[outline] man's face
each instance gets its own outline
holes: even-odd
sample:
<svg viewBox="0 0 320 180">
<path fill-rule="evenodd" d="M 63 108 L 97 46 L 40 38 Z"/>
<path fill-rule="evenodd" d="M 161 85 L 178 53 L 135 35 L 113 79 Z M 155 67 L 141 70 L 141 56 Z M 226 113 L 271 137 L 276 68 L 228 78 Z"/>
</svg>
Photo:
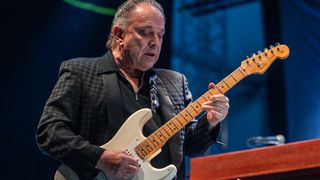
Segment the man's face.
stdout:
<svg viewBox="0 0 320 180">
<path fill-rule="evenodd" d="M 122 59 L 126 66 L 132 69 L 136 70 L 145 71 L 153 67 L 153 66 L 157 61 L 161 50 L 162 40 L 165 30 L 165 21 L 163 16 L 159 10 L 151 5 L 142 3 L 135 8 L 130 15 L 129 22 L 127 28 L 124 30 L 122 38 L 122 44 L 120 44 L 121 49 Z"/>
</svg>

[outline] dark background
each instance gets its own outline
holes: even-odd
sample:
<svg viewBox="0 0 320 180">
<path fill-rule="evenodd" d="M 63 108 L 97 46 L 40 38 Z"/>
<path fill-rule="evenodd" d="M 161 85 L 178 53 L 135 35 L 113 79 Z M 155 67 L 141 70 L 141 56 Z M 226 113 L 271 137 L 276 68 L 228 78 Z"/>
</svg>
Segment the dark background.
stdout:
<svg viewBox="0 0 320 180">
<path fill-rule="evenodd" d="M 74 6 L 64 1 L 49 0 L 43 1 L 36 0 L 30 1 L 21 1 L 14 0 L 2 2 L 1 11 L 1 50 L 2 54 L 0 75 L 1 79 L 0 95 L 2 100 L 1 107 L 1 136 L 3 140 L 1 151 L 4 161 L 1 175 L 1 179 L 52 179 L 57 163 L 48 156 L 41 153 L 36 144 L 34 136 L 43 107 L 58 77 L 59 64 L 64 60 L 76 57 L 90 57 L 99 56 L 105 53 L 105 44 L 112 20 L 111 16 L 100 14 Z M 237 8 L 252 3 L 259 3 L 262 8 L 261 12 L 265 47 L 276 42 L 287 43 L 291 50 L 290 56 L 285 63 L 274 64 L 265 75 L 267 91 L 266 103 L 268 107 L 264 112 L 267 116 L 268 121 L 265 127 L 269 133 L 263 135 L 284 134 L 289 142 L 318 138 L 320 137 L 320 106 L 318 93 L 320 89 L 320 44 L 319 1 L 306 1 L 267 0 L 263 1 L 223 1 L 228 3 L 224 6 L 218 6 L 219 10 L 225 11 Z M 161 56 L 157 67 L 171 68 L 172 37 L 177 36 L 172 33 L 173 13 L 179 13 L 174 7 L 174 1 L 167 1 L 160 1 L 164 8 L 167 18 L 165 39 Z M 116 8 L 122 1 L 87 0 L 81 1 L 105 7 Z M 245 124 L 232 134 L 241 134 L 247 125 Z M 223 151 L 226 152 L 244 148 L 236 146 Z M 222 1 L 197 1 L 193 2 L 204 2 L 209 3 Z M 236 136 L 230 137 L 231 141 L 237 141 Z M 244 96 L 243 99 L 249 100 L 251 96 Z M 180 51 L 187 51 L 187 46 Z M 231 105 L 238 106 L 231 101 Z"/>
</svg>

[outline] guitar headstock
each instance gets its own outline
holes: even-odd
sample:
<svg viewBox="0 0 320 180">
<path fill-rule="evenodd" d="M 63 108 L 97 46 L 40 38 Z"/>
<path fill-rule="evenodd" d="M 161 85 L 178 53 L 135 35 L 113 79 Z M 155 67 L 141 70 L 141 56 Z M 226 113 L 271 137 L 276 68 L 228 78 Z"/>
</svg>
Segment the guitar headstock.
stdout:
<svg viewBox="0 0 320 180">
<path fill-rule="evenodd" d="M 288 57 L 289 55 L 290 50 L 289 50 L 288 46 L 284 45 L 276 44 L 276 47 L 272 46 L 271 45 L 269 49 L 264 49 L 264 51 L 263 52 L 259 51 L 257 55 L 253 53 L 252 57 L 249 57 L 241 62 L 241 68 L 247 75 L 252 74 L 263 74 L 270 66 L 276 59 L 284 59 Z"/>
</svg>

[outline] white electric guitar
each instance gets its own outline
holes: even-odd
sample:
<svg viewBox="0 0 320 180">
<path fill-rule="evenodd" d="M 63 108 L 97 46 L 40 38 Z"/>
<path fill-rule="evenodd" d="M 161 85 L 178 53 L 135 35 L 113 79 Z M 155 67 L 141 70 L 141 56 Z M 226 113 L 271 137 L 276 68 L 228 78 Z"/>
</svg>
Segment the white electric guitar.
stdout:
<svg viewBox="0 0 320 180">
<path fill-rule="evenodd" d="M 150 162 L 153 158 L 160 153 L 162 146 L 175 134 L 185 126 L 193 119 L 202 112 L 201 104 L 207 101 L 211 95 L 218 94 L 224 94 L 231 88 L 248 75 L 255 74 L 263 74 L 277 58 L 284 59 L 288 57 L 289 53 L 289 48 L 285 45 L 278 44 L 274 47 L 272 46 L 268 49 L 242 61 L 241 65 L 229 75 L 217 84 L 216 84 L 215 88 L 210 89 L 182 111 L 167 122 L 157 130 L 147 137 L 142 134 L 143 125 L 153 116 L 151 110 L 146 108 L 136 112 L 129 117 L 110 141 L 103 145 L 101 147 L 107 150 L 120 150 L 125 151 L 134 157 L 138 158 L 140 166 L 135 176 L 129 179 L 136 180 L 154 180 L 158 179 L 165 180 L 171 180 L 176 174 L 177 170 L 174 165 L 170 165 L 161 169 L 153 168 Z M 68 167 L 64 165 L 61 165 L 55 175 L 55 180 L 79 180 L 78 176 Z M 96 179 L 101 180 L 113 180 L 117 178 L 101 172 L 97 175 Z"/>
</svg>

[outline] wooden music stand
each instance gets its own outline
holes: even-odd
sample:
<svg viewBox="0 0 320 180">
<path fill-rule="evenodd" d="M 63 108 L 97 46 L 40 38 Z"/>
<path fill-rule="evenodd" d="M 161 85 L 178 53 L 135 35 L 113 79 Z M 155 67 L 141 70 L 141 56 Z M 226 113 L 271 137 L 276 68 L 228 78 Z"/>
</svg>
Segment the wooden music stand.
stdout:
<svg viewBox="0 0 320 180">
<path fill-rule="evenodd" d="M 320 179 L 320 139 L 317 139 L 285 144 L 286 145 L 275 146 L 253 149 L 234 152 L 191 159 L 190 180 L 226 179 L 279 179 L 286 179 L 295 180 L 306 179 L 311 180 L 316 179 Z"/>
</svg>

